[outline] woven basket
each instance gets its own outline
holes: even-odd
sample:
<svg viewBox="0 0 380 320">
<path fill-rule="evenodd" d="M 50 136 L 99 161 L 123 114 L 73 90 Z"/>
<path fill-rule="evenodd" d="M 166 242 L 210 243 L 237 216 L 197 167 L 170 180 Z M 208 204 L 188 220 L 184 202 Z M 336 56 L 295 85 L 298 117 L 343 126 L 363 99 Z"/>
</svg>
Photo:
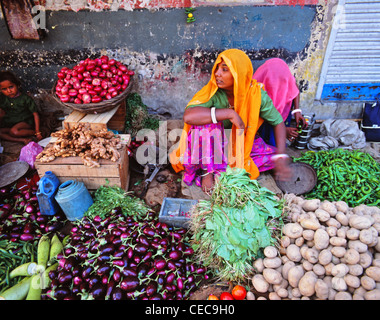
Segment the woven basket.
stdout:
<svg viewBox="0 0 380 320">
<path fill-rule="evenodd" d="M 88 114 L 97 114 L 106 112 L 111 110 L 119 105 L 126 97 L 130 93 L 132 86 L 131 80 L 127 88 L 121 93 L 113 98 L 108 100 L 104 100 L 98 103 L 83 104 L 67 103 L 62 102 L 55 92 L 56 82 L 55 82 L 51 93 L 54 99 L 60 104 L 70 108 L 77 111 Z"/>
</svg>

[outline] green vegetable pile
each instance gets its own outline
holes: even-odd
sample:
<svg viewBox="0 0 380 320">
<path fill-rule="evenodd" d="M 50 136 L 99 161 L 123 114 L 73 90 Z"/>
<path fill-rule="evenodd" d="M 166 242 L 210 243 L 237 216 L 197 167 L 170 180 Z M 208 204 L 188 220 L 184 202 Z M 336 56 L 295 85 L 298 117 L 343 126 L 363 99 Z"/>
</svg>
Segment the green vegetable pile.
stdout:
<svg viewBox="0 0 380 320">
<path fill-rule="evenodd" d="M 226 172 L 220 174 L 216 182 L 210 201 L 202 200 L 192 209 L 190 227 L 193 235 L 192 240 L 192 246 L 196 254 L 205 266 L 214 270 L 215 276 L 223 281 L 237 281 L 244 280 L 255 272 L 252 265 L 254 259 L 262 255 L 262 249 L 277 242 L 282 225 L 283 201 L 276 199 L 275 194 L 269 190 L 260 186 L 256 180 L 251 180 L 248 173 L 243 169 L 233 169 L 228 166 Z"/>
<path fill-rule="evenodd" d="M 334 201 L 345 201 L 349 206 L 354 207 L 362 204 L 378 206 L 380 203 L 380 165 L 367 153 L 357 150 L 349 150 L 338 148 L 338 149 L 318 151 L 319 152 L 309 151 L 301 154 L 301 157 L 293 159 L 294 161 L 307 163 L 313 167 L 316 171 L 318 180 L 317 184 L 312 191 L 304 195 L 306 199 L 316 199 Z"/>
<path fill-rule="evenodd" d="M 156 130 L 159 126 L 159 120 L 152 115 L 148 114 L 147 106 L 143 102 L 141 96 L 137 93 L 130 93 L 126 99 L 126 113 L 125 128 L 125 132 L 135 136 L 139 130 L 143 129 L 147 129 Z"/>
<path fill-rule="evenodd" d="M 107 217 L 110 213 L 113 208 L 119 208 L 125 216 L 130 216 L 138 220 L 147 218 L 149 219 L 151 217 L 152 211 L 142 200 L 136 197 L 132 196 L 130 192 L 127 192 L 123 189 L 119 187 L 115 186 L 103 185 L 98 188 L 94 193 L 92 197 L 94 202 L 87 210 L 84 215 L 92 218 L 98 216 L 103 219 Z"/>
<path fill-rule="evenodd" d="M 29 262 L 33 262 L 37 260 L 37 246 L 38 240 L 32 241 L 24 241 L 14 242 L 7 240 L 0 240 L 0 292 L 1 292 L 15 285 L 20 281 L 20 277 L 16 277 L 14 278 L 10 277 L 11 271 L 20 265 Z"/>
</svg>

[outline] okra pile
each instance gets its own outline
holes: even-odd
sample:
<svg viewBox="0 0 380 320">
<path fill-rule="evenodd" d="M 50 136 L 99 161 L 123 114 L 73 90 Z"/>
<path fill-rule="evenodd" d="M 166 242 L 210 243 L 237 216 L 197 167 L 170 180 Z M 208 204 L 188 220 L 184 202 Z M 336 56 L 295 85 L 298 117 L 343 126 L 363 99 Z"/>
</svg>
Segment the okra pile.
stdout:
<svg viewBox="0 0 380 320">
<path fill-rule="evenodd" d="M 307 163 L 315 169 L 317 176 L 317 183 L 312 191 L 304 195 L 306 199 L 316 199 L 334 201 L 345 201 L 351 208 L 361 204 L 379 206 L 380 204 L 380 165 L 370 154 L 357 150 L 349 150 L 338 148 L 339 149 L 317 151 L 319 152 L 309 151 L 301 154 L 301 157 L 293 159 L 294 161 Z"/>
</svg>

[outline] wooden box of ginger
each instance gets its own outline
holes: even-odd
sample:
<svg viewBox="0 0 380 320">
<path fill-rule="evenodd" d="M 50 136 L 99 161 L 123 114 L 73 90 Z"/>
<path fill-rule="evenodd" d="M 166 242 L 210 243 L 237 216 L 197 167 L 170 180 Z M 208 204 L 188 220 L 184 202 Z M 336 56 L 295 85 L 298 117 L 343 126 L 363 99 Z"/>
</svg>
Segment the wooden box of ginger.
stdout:
<svg viewBox="0 0 380 320">
<path fill-rule="evenodd" d="M 107 159 L 98 159 L 99 167 L 92 167 L 84 164 L 82 158 L 77 156 L 57 157 L 53 160 L 49 162 L 42 162 L 36 158 L 35 167 L 40 177 L 44 175 L 46 171 L 52 171 L 58 178 L 61 184 L 62 183 L 68 180 L 75 180 L 83 182 L 88 190 L 95 190 L 101 186 L 109 183 L 110 186 L 117 186 L 127 191 L 129 186 L 129 160 L 127 144 L 123 144 L 121 149 L 119 149 L 120 157 L 115 161 Z"/>
</svg>

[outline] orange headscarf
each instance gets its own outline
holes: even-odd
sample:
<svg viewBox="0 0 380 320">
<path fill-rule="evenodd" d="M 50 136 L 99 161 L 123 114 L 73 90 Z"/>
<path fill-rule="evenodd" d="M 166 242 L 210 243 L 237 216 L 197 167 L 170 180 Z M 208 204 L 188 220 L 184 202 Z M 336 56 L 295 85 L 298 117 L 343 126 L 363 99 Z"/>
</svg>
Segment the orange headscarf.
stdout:
<svg viewBox="0 0 380 320">
<path fill-rule="evenodd" d="M 215 71 L 218 64 L 223 60 L 227 65 L 234 78 L 234 106 L 235 110 L 242 119 L 245 125 L 244 136 L 244 168 L 251 175 L 251 179 L 256 179 L 259 175 L 259 170 L 251 158 L 250 154 L 256 133 L 263 121 L 259 116 L 261 101 L 261 94 L 260 85 L 252 78 L 253 74 L 253 67 L 250 59 L 243 51 L 236 49 L 230 49 L 220 53 L 216 60 L 212 70 L 211 78 L 207 84 L 199 91 L 194 96 L 188 105 L 193 105 L 205 103 L 211 99 L 218 89 L 215 77 Z M 173 169 L 177 172 L 182 171 L 184 168 L 181 162 L 186 146 L 188 132 L 191 126 L 185 122 L 178 149 L 174 150 L 169 156 Z M 230 147 L 230 155 L 236 155 L 235 137 L 236 128 L 233 124 Z M 232 167 L 236 166 L 237 162 L 228 164 Z"/>
</svg>

